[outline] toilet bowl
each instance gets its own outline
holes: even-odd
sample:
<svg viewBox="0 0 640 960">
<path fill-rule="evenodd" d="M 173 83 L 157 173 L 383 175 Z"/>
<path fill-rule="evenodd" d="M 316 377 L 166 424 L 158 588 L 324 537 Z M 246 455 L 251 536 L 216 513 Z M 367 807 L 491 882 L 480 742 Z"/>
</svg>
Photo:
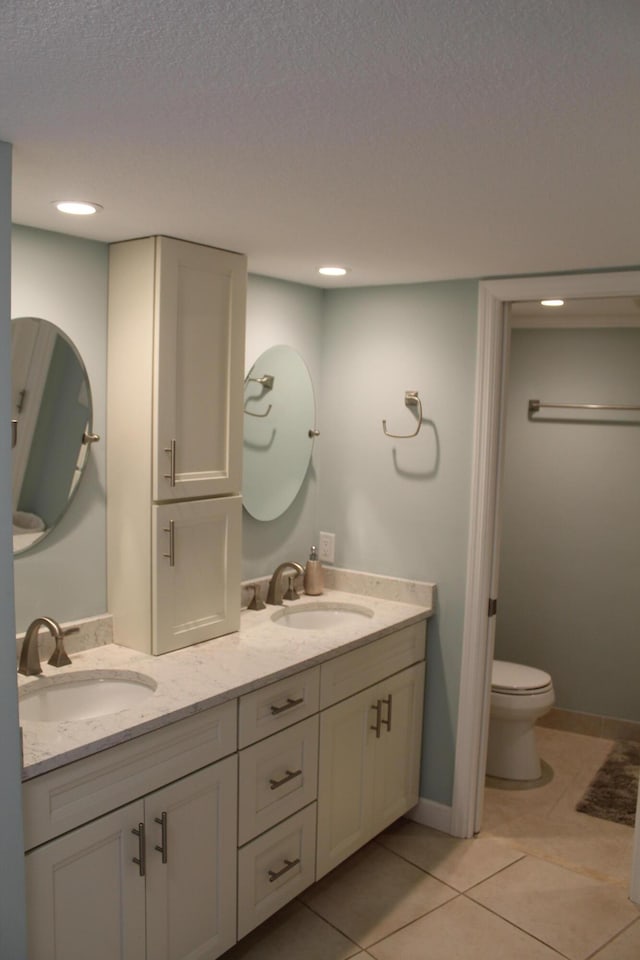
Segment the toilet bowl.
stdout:
<svg viewBox="0 0 640 960">
<path fill-rule="evenodd" d="M 537 719 L 547 713 L 556 701 L 550 674 L 536 668 L 494 659 L 492 669 L 492 678 L 487 767 L 487 775 L 510 780 L 535 780 L 541 777 L 541 766 L 534 735 L 534 725 Z"/>
</svg>

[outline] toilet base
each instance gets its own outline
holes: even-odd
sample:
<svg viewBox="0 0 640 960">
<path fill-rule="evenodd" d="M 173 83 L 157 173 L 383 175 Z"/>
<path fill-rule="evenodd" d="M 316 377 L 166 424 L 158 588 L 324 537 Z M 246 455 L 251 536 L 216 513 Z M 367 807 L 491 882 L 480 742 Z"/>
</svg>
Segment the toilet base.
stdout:
<svg viewBox="0 0 640 960">
<path fill-rule="evenodd" d="M 522 721 L 514 720 L 507 720 L 491 717 L 490 722 L 486 771 L 487 775 L 508 780 L 538 780 L 542 774 L 540 759 L 538 754 L 533 725 L 530 719 Z"/>
</svg>

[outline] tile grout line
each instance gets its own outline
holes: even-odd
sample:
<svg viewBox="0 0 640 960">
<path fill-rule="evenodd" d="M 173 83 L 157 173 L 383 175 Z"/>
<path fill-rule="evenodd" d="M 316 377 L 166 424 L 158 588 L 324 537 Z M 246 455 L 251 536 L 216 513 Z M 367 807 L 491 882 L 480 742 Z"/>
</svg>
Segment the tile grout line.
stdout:
<svg viewBox="0 0 640 960">
<path fill-rule="evenodd" d="M 597 960 L 598 954 L 612 944 L 630 928 L 636 924 L 640 924 L 640 915 L 633 919 L 624 927 L 620 930 L 612 937 L 603 944 L 598 947 L 595 951 L 587 956 L 584 960 Z"/>
<path fill-rule="evenodd" d="M 476 906 L 482 908 L 510 926 L 522 933 L 530 939 L 542 944 L 546 948 L 565 960 L 577 960 L 569 956 L 539 937 L 515 923 L 515 922 L 505 917 L 490 907 L 473 899 L 473 897 L 467 897 L 467 899 Z M 580 960 L 587 960 L 586 956 Z"/>
</svg>

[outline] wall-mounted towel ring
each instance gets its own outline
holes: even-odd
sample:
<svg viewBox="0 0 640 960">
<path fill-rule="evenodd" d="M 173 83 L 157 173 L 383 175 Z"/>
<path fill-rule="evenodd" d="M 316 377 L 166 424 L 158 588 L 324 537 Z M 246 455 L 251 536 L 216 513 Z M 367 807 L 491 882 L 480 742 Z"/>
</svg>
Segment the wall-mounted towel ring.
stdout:
<svg viewBox="0 0 640 960">
<path fill-rule="evenodd" d="M 401 435 L 388 432 L 386 426 L 387 421 L 383 419 L 382 424 L 384 434 L 389 437 L 402 439 L 415 437 L 420 432 L 422 421 L 422 405 L 417 391 L 406 391 L 404 399 L 406 407 L 413 406 L 417 406 L 418 410 L 417 419 L 417 425 L 415 431 L 411 433 Z"/>
<path fill-rule="evenodd" d="M 266 374 L 258 378 L 251 377 L 247 378 L 246 383 L 255 382 L 261 385 L 266 390 L 270 390 L 273 388 L 274 380 L 274 376 Z M 268 416 L 272 408 L 272 404 L 270 404 L 264 413 L 255 413 L 244 408 L 244 413 L 252 417 L 263 418 Z"/>
</svg>

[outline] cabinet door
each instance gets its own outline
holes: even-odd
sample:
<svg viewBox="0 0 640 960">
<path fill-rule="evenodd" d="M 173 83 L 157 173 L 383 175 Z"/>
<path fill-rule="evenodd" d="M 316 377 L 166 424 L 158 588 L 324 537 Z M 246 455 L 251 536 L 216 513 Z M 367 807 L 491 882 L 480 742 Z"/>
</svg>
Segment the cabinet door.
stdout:
<svg viewBox="0 0 640 960">
<path fill-rule="evenodd" d="M 212 960 L 234 944 L 236 937 L 236 848 L 237 758 L 233 756 L 189 776 L 145 798 L 148 852 L 147 859 L 147 957 L 157 960 Z"/>
<path fill-rule="evenodd" d="M 425 663 L 421 662 L 324 711 L 321 716 L 319 762 L 317 879 L 327 873 L 414 805 L 418 799 Z"/>
<path fill-rule="evenodd" d="M 145 880 L 133 858 L 139 858 L 139 840 L 132 832 L 143 819 L 143 803 L 138 801 L 33 850 L 25 856 L 27 893 L 29 960 L 88 960 L 145 960 Z"/>
<path fill-rule="evenodd" d="M 163 237 L 157 240 L 156 257 L 154 391 L 155 410 L 153 499 L 158 501 L 215 496 L 241 492 L 242 403 L 246 283 L 246 258 L 242 255 Z"/>
<path fill-rule="evenodd" d="M 152 650 L 153 654 L 161 654 L 238 630 L 240 614 L 240 555 L 241 497 L 226 497 L 219 499 L 166 504 L 152 507 L 153 521 Z"/>
<path fill-rule="evenodd" d="M 373 767 L 371 755 L 371 745 L 376 736 L 372 726 L 375 722 L 376 688 L 370 688 L 326 710 L 321 714 L 320 731 L 318 797 L 318 835 L 316 876 L 317 880 L 362 846 L 370 837 L 373 803 Z"/>
<path fill-rule="evenodd" d="M 376 835 L 417 803 L 419 794 L 419 778 L 421 751 L 425 664 L 423 662 L 384 681 L 376 687 L 376 696 L 381 698 L 381 734 L 375 743 L 374 757 L 373 804 L 371 835 Z"/>
</svg>

